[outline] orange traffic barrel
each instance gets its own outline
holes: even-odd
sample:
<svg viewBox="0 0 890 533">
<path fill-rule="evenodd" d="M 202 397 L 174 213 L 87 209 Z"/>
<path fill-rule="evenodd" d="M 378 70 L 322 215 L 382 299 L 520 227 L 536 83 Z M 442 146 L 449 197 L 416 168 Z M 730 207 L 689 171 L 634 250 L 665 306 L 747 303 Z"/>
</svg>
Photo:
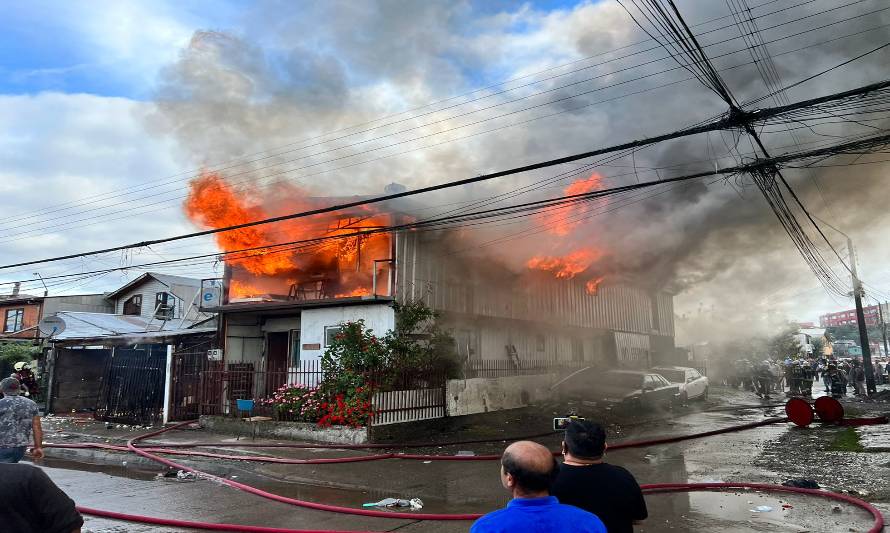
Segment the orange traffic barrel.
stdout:
<svg viewBox="0 0 890 533">
<path fill-rule="evenodd" d="M 785 404 L 785 411 L 790 421 L 800 427 L 807 427 L 814 421 L 814 414 L 812 406 L 806 401 L 800 398 L 792 398 Z"/>
<path fill-rule="evenodd" d="M 822 396 L 815 400 L 814 406 L 816 414 L 823 423 L 836 423 L 843 419 L 844 415 L 844 409 L 841 403 L 835 398 L 828 396 Z"/>
</svg>

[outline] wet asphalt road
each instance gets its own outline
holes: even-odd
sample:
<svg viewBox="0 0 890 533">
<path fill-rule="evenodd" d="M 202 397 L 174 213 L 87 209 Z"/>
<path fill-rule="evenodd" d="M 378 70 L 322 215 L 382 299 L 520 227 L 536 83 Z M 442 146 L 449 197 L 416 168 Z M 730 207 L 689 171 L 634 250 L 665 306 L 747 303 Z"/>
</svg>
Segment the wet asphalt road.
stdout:
<svg viewBox="0 0 890 533">
<path fill-rule="evenodd" d="M 52 478 L 82 506 L 132 513 L 183 519 L 294 528 L 448 532 L 467 531 L 469 522 L 423 522 L 359 517 L 308 510 L 266 500 L 208 481 L 180 482 L 155 479 L 160 468 L 142 465 L 130 456 L 105 454 L 93 458 L 116 463 L 106 467 L 65 460 L 46 460 L 43 466 Z M 248 464 L 232 461 L 194 460 L 189 464 L 278 494 L 350 507 L 388 497 L 422 498 L 425 512 L 486 512 L 504 505 L 508 498 L 499 483 L 497 462 L 431 462 L 393 460 L 329 465 L 300 465 Z M 867 513 L 845 505 L 838 512 L 832 512 L 833 505 L 811 498 L 743 492 L 648 495 L 650 519 L 636 531 L 865 531 L 870 522 Z M 789 426 L 782 424 L 668 445 L 615 451 L 607 455 L 607 461 L 627 467 L 642 483 L 721 481 L 781 482 L 774 469 L 757 460 L 770 446 L 788 433 Z M 671 415 L 651 414 L 643 424 L 641 420 L 611 429 L 610 441 L 700 432 L 781 415 L 781 408 L 762 408 L 733 412 L 719 409 L 726 404 L 756 404 L 759 400 L 741 391 L 723 391 L 718 400 L 685 408 Z M 88 517 L 84 531 L 95 532 L 180 531 Z M 365 454 L 325 450 L 266 450 L 271 454 L 292 457 L 320 457 Z M 428 449 L 418 453 L 455 453 L 458 449 L 471 450 L 479 454 L 499 452 L 501 443 Z M 206 440 L 206 435 L 182 432 L 169 438 Z M 556 436 L 538 440 L 556 449 L 560 441 Z M 768 506 L 773 510 L 761 513 L 750 512 L 758 506 Z M 539 432 L 542 428 L 529 428 L 529 432 Z"/>
</svg>

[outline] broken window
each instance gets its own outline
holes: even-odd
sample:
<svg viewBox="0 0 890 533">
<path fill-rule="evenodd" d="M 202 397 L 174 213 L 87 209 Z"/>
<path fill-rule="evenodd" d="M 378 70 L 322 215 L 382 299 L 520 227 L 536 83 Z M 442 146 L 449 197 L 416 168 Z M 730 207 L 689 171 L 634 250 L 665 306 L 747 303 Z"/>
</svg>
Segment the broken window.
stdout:
<svg viewBox="0 0 890 533">
<path fill-rule="evenodd" d="M 173 319 L 175 314 L 175 298 L 170 293 L 164 292 L 156 293 L 155 312 L 155 318 L 165 320 Z"/>
<path fill-rule="evenodd" d="M 10 309 L 6 311 L 4 327 L 4 332 L 8 333 L 18 331 L 22 329 L 23 325 L 24 309 L 20 308 L 18 309 Z"/>
<path fill-rule="evenodd" d="M 136 316 L 141 315 L 142 295 L 138 294 L 131 297 L 124 302 L 123 309 L 123 315 L 134 315 Z"/>
</svg>

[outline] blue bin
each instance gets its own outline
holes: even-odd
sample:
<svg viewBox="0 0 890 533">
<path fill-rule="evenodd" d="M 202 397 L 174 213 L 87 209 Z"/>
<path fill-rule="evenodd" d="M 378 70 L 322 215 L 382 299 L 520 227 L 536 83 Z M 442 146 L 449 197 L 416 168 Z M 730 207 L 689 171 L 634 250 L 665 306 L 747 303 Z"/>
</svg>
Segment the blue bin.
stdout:
<svg viewBox="0 0 890 533">
<path fill-rule="evenodd" d="M 237 409 L 240 411 L 244 411 L 251 412 L 254 407 L 254 400 L 240 399 L 236 399 Z"/>
</svg>

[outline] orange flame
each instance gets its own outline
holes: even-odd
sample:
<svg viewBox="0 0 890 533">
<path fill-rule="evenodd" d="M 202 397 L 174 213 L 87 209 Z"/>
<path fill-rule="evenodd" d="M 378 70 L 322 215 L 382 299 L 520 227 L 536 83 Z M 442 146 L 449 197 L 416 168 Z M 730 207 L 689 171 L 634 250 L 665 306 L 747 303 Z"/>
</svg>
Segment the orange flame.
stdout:
<svg viewBox="0 0 890 533">
<path fill-rule="evenodd" d="M 567 236 L 584 221 L 578 218 L 584 213 L 585 203 L 575 203 L 540 213 L 537 217 L 541 224 L 545 226 L 550 233 L 560 236 Z M 593 173 L 587 179 L 580 179 L 568 185 L 563 191 L 566 196 L 570 196 L 587 193 L 601 188 L 602 176 L 597 173 Z"/>
<path fill-rule="evenodd" d="M 572 279 L 578 274 L 586 270 L 591 264 L 603 255 L 600 251 L 593 249 L 580 249 L 562 257 L 552 256 L 536 256 L 529 260 L 526 264 L 529 269 L 545 271 L 553 273 L 555 277 L 562 279 Z"/>
<path fill-rule="evenodd" d="M 597 278 L 591 279 L 586 282 L 585 287 L 588 294 L 592 295 L 596 295 L 598 292 L 600 284 L 603 282 L 604 278 L 603 276 Z"/>
<path fill-rule="evenodd" d="M 193 181 L 185 206 L 187 215 L 207 228 L 216 228 L 241 224 L 267 217 L 262 209 L 250 206 L 240 199 L 227 183 L 216 173 L 203 173 Z M 275 274 L 293 268 L 294 264 L 287 254 L 276 253 L 272 254 L 262 250 L 258 250 L 245 253 L 232 261 L 254 274 Z M 217 244 L 226 251 L 239 250 L 273 244 L 262 227 L 251 227 L 232 231 L 214 234 Z"/>
<path fill-rule="evenodd" d="M 226 263 L 230 267 L 229 300 L 262 296 L 277 298 L 322 299 L 370 294 L 375 260 L 387 259 L 391 255 L 389 235 L 385 233 L 353 234 L 390 225 L 389 217 L 364 206 L 347 213 L 322 214 L 214 234 L 218 246 L 228 252 L 247 249 L 260 248 L 226 256 Z M 191 182 L 191 189 L 185 204 L 186 213 L 193 221 L 206 228 L 217 228 L 241 224 L 265 218 L 312 209 L 331 203 L 313 200 L 302 190 L 292 185 L 280 184 L 264 193 L 258 201 L 252 203 L 250 198 L 258 195 L 235 190 L 217 173 L 205 172 Z M 305 242 L 319 237 L 328 237 L 325 241 Z M 272 248 L 262 248 L 282 243 L 296 243 Z"/>
</svg>

